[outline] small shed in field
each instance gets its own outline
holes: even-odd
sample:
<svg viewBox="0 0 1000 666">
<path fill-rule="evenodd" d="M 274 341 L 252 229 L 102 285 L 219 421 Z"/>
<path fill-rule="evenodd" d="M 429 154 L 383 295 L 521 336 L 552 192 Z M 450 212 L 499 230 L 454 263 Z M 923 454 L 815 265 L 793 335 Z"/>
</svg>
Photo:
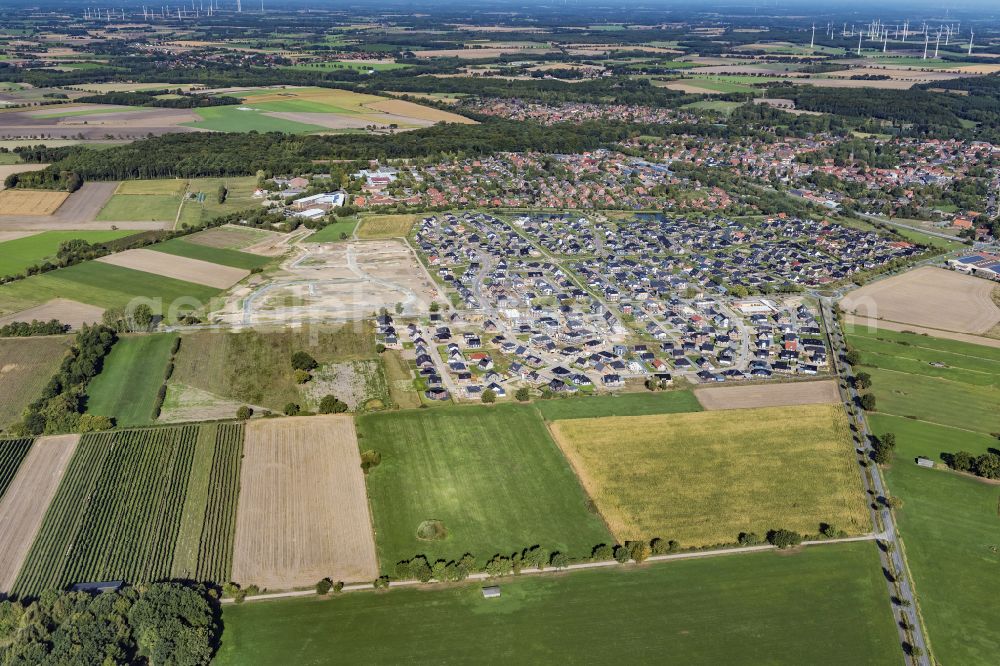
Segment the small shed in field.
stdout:
<svg viewBox="0 0 1000 666">
<path fill-rule="evenodd" d="M 488 599 L 493 598 L 499 598 L 501 594 L 500 586 L 486 586 L 482 588 L 483 597 Z"/>
<path fill-rule="evenodd" d="M 927 468 L 934 468 L 935 464 L 933 460 L 920 456 L 922 457 L 917 457 L 916 462 L 919 466 Z"/>
</svg>

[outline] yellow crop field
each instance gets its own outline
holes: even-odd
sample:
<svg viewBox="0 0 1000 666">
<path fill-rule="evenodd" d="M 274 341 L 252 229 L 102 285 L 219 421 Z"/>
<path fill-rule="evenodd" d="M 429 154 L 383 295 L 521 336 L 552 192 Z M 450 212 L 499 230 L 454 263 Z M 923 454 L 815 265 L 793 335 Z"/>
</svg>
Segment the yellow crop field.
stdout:
<svg viewBox="0 0 1000 666">
<path fill-rule="evenodd" d="M 52 215 L 70 195 L 66 192 L 11 189 L 0 190 L 0 214 L 7 215 L 24 215 L 47 216 Z"/>
<path fill-rule="evenodd" d="M 400 214 L 396 215 L 372 215 L 363 217 L 357 230 L 358 239 L 383 239 L 407 236 L 420 215 L 412 214 Z"/>
<path fill-rule="evenodd" d="M 558 421 L 551 425 L 555 437 L 614 534 L 621 541 L 658 537 L 678 540 L 684 546 L 703 546 L 735 542 L 740 532 L 754 532 L 763 537 L 769 529 L 784 528 L 815 535 L 823 522 L 853 534 L 868 532 L 870 528 L 846 415 L 840 405 L 804 405 L 784 407 Z"/>
</svg>

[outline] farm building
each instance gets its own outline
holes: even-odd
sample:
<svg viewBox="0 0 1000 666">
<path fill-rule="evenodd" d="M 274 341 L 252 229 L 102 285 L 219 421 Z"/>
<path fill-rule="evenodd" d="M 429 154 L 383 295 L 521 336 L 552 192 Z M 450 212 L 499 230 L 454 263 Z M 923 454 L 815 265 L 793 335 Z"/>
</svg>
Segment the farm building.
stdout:
<svg viewBox="0 0 1000 666">
<path fill-rule="evenodd" d="M 500 586 L 493 586 L 486 586 L 482 588 L 482 593 L 484 598 L 501 598 L 501 593 Z"/>
</svg>

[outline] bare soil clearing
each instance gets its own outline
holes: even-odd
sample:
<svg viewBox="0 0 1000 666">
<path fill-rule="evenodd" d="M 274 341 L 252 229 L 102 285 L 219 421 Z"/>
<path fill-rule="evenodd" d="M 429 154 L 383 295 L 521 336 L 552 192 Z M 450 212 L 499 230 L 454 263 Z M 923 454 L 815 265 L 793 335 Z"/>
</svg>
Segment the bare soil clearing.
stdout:
<svg viewBox="0 0 1000 666">
<path fill-rule="evenodd" d="M 6 316 L 0 318 L 0 326 L 17 321 L 30 322 L 34 320 L 43 321 L 48 321 L 55 319 L 76 329 L 85 324 L 97 323 L 101 321 L 104 309 L 96 306 L 90 305 L 67 299 L 54 299 L 44 304 Z"/>
<path fill-rule="evenodd" d="M 225 266 L 195 259 L 191 259 L 144 249 L 135 249 L 103 257 L 96 260 L 109 264 L 222 289 L 230 287 L 249 275 L 249 271 Z"/>
<path fill-rule="evenodd" d="M 987 332 L 1000 321 L 1000 310 L 991 298 L 994 282 L 935 267 L 925 266 L 909 272 L 872 283 L 852 292 L 840 301 L 845 312 L 855 315 L 876 327 L 883 321 L 894 322 L 960 333 L 979 334 Z"/>
<path fill-rule="evenodd" d="M 233 579 L 242 585 L 255 584 L 268 589 L 285 589 L 312 585 L 324 577 L 347 582 L 372 580 L 377 576 L 378 566 L 365 486 L 353 419 L 347 415 L 256 420 L 247 425 L 234 550 Z"/>
<path fill-rule="evenodd" d="M 706 410 L 746 409 L 751 408 L 787 406 L 813 404 L 839 403 L 840 398 L 836 382 L 832 380 L 817 381 L 700 388 L 695 390 L 695 396 Z"/>
<path fill-rule="evenodd" d="M 79 441 L 79 434 L 38 438 L 33 445 L 0 503 L 0 592 L 8 592 L 16 579 L 25 557 L 33 542 L 47 510 Z"/>
</svg>

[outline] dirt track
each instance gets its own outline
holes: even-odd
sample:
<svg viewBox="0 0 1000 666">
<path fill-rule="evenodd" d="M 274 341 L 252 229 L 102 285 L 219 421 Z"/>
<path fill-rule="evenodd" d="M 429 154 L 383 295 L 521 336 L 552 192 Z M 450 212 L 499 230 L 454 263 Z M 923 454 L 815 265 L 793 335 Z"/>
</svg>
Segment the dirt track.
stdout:
<svg viewBox="0 0 1000 666">
<path fill-rule="evenodd" d="M 285 589 L 312 585 L 324 577 L 349 582 L 373 580 L 379 572 L 364 480 L 353 421 L 350 416 L 315 416 L 307 417 L 257 420 L 247 425 L 234 547 L 233 579 L 243 585 L 254 584 L 271 589 Z"/>
<path fill-rule="evenodd" d="M 881 320 L 963 333 L 978 334 L 987 332 L 1000 321 L 1000 310 L 990 296 L 997 283 L 940 268 L 926 266 L 886 279 L 877 281 L 852 292 L 840 301 L 845 312 L 856 315 L 862 319 L 870 319 L 876 328 Z"/>
<path fill-rule="evenodd" d="M 773 383 L 758 385 L 728 386 L 695 389 L 695 396 L 706 410 L 740 409 L 833 403 L 837 403 L 840 398 L 836 382 L 832 380 L 787 383 Z"/>
<path fill-rule="evenodd" d="M 26 555 L 32 544 L 47 510 L 79 441 L 79 434 L 39 438 L 33 445 L 0 503 L 0 592 L 7 592 L 14 583 Z"/>
</svg>

